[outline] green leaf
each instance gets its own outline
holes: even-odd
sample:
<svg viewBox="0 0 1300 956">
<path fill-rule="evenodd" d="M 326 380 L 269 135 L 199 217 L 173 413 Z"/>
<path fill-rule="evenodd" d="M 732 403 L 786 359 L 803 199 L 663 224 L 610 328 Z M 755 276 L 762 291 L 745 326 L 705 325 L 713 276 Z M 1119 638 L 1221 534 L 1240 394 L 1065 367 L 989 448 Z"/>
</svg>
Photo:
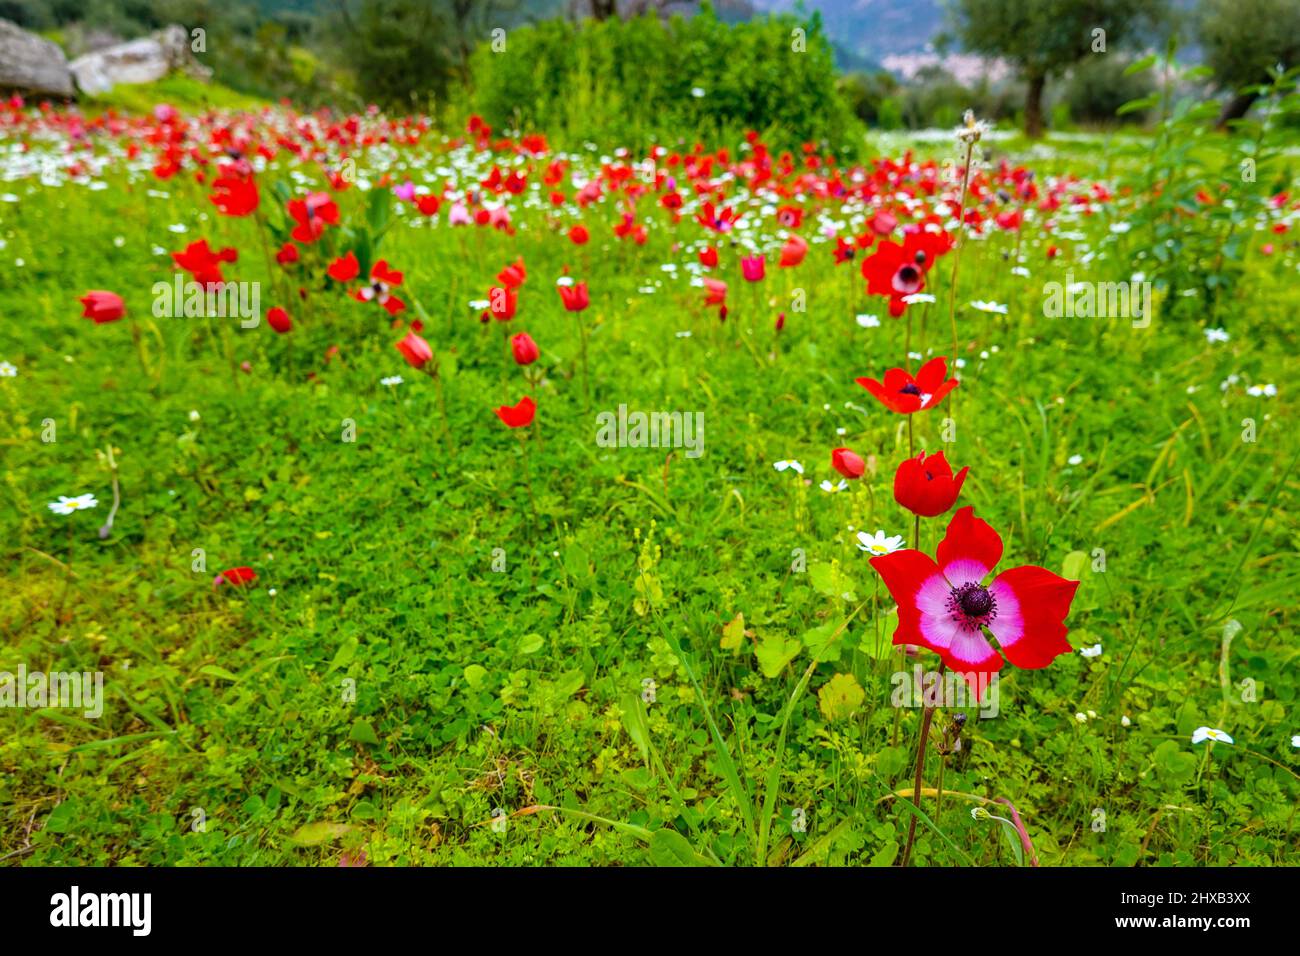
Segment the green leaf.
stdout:
<svg viewBox="0 0 1300 956">
<path fill-rule="evenodd" d="M 381 743 L 372 725 L 367 721 L 361 718 L 354 720 L 350 733 L 350 739 L 353 741 L 376 746 Z"/>
<path fill-rule="evenodd" d="M 519 640 L 517 651 L 522 654 L 529 655 L 536 653 L 544 647 L 545 643 L 543 636 L 535 632 L 523 635 Z"/>
<path fill-rule="evenodd" d="M 863 702 L 866 694 L 852 673 L 834 674 L 828 683 L 822 686 L 818 693 L 819 709 L 828 720 L 844 719 L 852 715 Z"/>
<path fill-rule="evenodd" d="M 353 829 L 352 825 L 322 821 L 305 824 L 297 829 L 289 839 L 290 843 L 303 847 L 316 846 L 335 840 L 349 832 Z"/>
<path fill-rule="evenodd" d="M 241 679 L 236 675 L 228 670 L 217 665 L 206 665 L 199 669 L 200 673 L 206 675 L 233 682 L 237 682 Z"/>
<path fill-rule="evenodd" d="M 464 668 L 463 673 L 464 680 L 472 689 L 476 690 L 480 689 L 488 673 L 486 669 L 480 665 L 476 664 L 470 664 Z"/>
<path fill-rule="evenodd" d="M 661 829 L 653 832 L 649 842 L 649 852 L 652 862 L 658 867 L 687 867 L 714 866 L 713 862 L 697 852 L 681 834 L 669 829 Z"/>
<path fill-rule="evenodd" d="M 756 653 L 762 674 L 769 679 L 779 675 L 784 669 L 799 653 L 802 648 L 802 642 L 797 639 L 786 639 L 771 633 L 760 638 L 756 648 Z"/>
</svg>

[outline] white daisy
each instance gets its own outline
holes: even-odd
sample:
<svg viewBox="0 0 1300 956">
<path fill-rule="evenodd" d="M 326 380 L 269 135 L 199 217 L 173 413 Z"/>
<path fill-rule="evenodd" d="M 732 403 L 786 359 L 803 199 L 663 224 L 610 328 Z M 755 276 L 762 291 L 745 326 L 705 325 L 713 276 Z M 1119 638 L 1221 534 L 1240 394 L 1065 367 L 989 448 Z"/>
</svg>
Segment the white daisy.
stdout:
<svg viewBox="0 0 1300 956">
<path fill-rule="evenodd" d="M 901 535 L 887 536 L 885 531 L 879 530 L 873 535 L 860 531 L 857 535 L 859 549 L 877 556 L 887 555 L 899 550 L 904 546 L 904 540 Z"/>
<path fill-rule="evenodd" d="M 1076 454 L 1071 456 L 1067 459 L 1068 463 L 1073 466 L 1077 466 L 1083 462 L 1083 456 Z"/>
<path fill-rule="evenodd" d="M 1294 748 L 1300 748 L 1300 735 L 1293 735 L 1291 739 L 1291 743 Z"/>
<path fill-rule="evenodd" d="M 860 327 L 867 328 L 875 328 L 880 326 L 880 320 L 876 315 L 870 314 L 860 314 L 856 316 L 856 322 Z"/>
<path fill-rule="evenodd" d="M 847 480 L 841 479 L 837 485 L 828 480 L 824 479 L 819 486 L 823 492 L 833 493 L 845 490 L 848 486 Z"/>
<path fill-rule="evenodd" d="M 393 376 L 385 377 L 380 380 L 382 385 L 388 387 L 393 387 L 402 384 L 405 380 L 399 375 L 395 375 Z"/>
<path fill-rule="evenodd" d="M 1229 744 L 1234 743 L 1233 738 L 1224 731 L 1206 726 L 1202 726 L 1194 731 L 1190 740 L 1194 744 L 1203 742 L 1207 740 Z"/>
<path fill-rule="evenodd" d="M 17 367 L 6 361 L 0 362 L 0 377 L 16 377 L 17 373 Z"/>
<path fill-rule="evenodd" d="M 58 515 L 67 515 L 79 510 L 89 509 L 98 506 L 98 501 L 92 493 L 86 493 L 71 498 L 60 495 L 59 500 L 48 504 L 49 509 Z"/>
<path fill-rule="evenodd" d="M 972 308 L 987 313 L 992 313 L 1006 315 L 1009 309 L 1006 305 L 988 301 L 976 300 L 969 303 Z"/>
<path fill-rule="evenodd" d="M 1103 651 L 1101 643 L 1097 643 L 1097 644 L 1087 647 L 1080 648 L 1081 655 L 1086 658 L 1095 658 L 1101 656 Z"/>
<path fill-rule="evenodd" d="M 1256 397 L 1275 397 L 1277 394 L 1277 387 L 1273 384 L 1269 383 L 1264 385 L 1252 385 L 1247 388 L 1247 394 Z"/>
<path fill-rule="evenodd" d="M 930 304 L 937 301 L 934 295 L 923 293 L 912 293 L 902 297 L 903 302 L 910 305 L 915 304 Z"/>
<path fill-rule="evenodd" d="M 1127 727 L 1131 726 L 1131 720 L 1128 715 L 1123 715 L 1121 719 L 1121 724 L 1123 727 Z"/>
<path fill-rule="evenodd" d="M 783 472 L 790 469 L 801 475 L 805 472 L 801 463 L 796 460 L 781 460 L 773 463 L 773 468 L 779 472 Z"/>
<path fill-rule="evenodd" d="M 1219 342 L 1227 342 L 1230 338 L 1229 334 L 1222 328 L 1208 328 L 1204 330 L 1204 334 L 1208 342 L 1212 343 Z"/>
</svg>

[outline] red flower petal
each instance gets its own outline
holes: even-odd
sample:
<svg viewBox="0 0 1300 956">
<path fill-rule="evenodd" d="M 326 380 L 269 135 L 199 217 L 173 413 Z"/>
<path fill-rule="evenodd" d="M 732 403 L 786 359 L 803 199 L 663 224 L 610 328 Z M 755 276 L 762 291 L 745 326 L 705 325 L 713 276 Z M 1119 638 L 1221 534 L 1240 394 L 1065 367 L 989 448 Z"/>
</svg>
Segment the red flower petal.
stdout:
<svg viewBox="0 0 1300 956">
<path fill-rule="evenodd" d="M 1047 667 L 1056 656 L 1072 651 L 1067 639 L 1068 629 L 1064 623 L 1079 583 L 1065 579 L 1048 570 L 1034 566 L 1022 566 L 1006 570 L 998 575 L 989 589 L 997 602 L 997 614 L 988 626 L 1009 661 L 1017 667 L 1031 669 Z"/>
<path fill-rule="evenodd" d="M 953 586 L 980 581 L 990 573 L 1002 556 L 1003 546 L 1001 538 L 988 523 L 974 516 L 973 507 L 965 506 L 955 513 L 936 552 L 938 563 L 944 575 Z"/>
</svg>

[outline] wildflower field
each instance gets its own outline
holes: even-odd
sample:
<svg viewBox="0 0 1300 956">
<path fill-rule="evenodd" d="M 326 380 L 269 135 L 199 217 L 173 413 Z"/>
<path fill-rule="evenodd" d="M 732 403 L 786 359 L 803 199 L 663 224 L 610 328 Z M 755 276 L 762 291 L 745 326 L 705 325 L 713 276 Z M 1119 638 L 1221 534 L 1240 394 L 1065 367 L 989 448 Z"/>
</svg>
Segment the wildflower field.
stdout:
<svg viewBox="0 0 1300 956">
<path fill-rule="evenodd" d="M 494 129 L 478 117 L 450 130 L 421 117 L 158 105 L 146 111 L 76 110 L 11 100 L 0 111 L 0 375 L 4 587 L 0 594 L 0 859 L 25 865 L 1295 865 L 1300 762 L 1294 600 L 1300 585 L 1292 383 L 1300 302 L 1296 132 L 1265 120 L 1217 135 L 1179 103 L 1152 134 L 1026 140 L 968 122 L 942 136 L 871 135 L 853 150 L 769 146 L 759 132 L 727 145 L 681 140 L 642 150 Z M 58 674 L 79 677 L 84 707 L 59 699 Z"/>
</svg>

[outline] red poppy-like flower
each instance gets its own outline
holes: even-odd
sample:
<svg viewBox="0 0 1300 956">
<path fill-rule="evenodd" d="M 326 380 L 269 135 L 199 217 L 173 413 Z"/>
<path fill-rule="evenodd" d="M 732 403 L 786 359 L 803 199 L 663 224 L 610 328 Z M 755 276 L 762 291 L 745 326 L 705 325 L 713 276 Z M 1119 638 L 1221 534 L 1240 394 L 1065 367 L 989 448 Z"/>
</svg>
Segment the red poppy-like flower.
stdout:
<svg viewBox="0 0 1300 956">
<path fill-rule="evenodd" d="M 412 331 L 396 343 L 395 347 L 403 356 L 410 365 L 421 370 L 433 357 L 433 352 L 428 342 L 416 333 Z"/>
<path fill-rule="evenodd" d="M 717 211 L 713 202 L 707 201 L 701 204 L 700 211 L 697 215 L 697 221 L 706 228 L 715 232 L 724 233 L 731 231 L 740 219 L 730 206 Z"/>
<path fill-rule="evenodd" d="M 707 268 L 716 268 L 718 263 L 718 251 L 716 247 L 711 246 L 699 251 L 698 255 L 700 263 Z"/>
<path fill-rule="evenodd" d="M 785 268 L 797 266 L 804 260 L 809 248 L 807 241 L 797 234 L 791 234 L 782 247 L 778 266 Z"/>
<path fill-rule="evenodd" d="M 952 247 L 952 239 L 944 232 L 914 230 L 907 233 L 902 244 L 886 241 L 881 242 L 874 253 L 862 262 L 862 275 L 868 280 L 868 294 L 890 297 L 890 314 L 896 317 L 902 314 L 905 308 L 904 297 L 924 290 L 926 274 L 940 256 Z"/>
<path fill-rule="evenodd" d="M 960 383 L 956 378 L 945 380 L 947 373 L 946 356 L 932 359 L 920 368 L 914 379 L 906 370 L 899 368 L 889 369 L 885 374 L 883 384 L 874 379 L 863 377 L 855 379 L 856 383 L 863 387 L 890 410 L 902 414 L 909 414 L 934 407 L 946 397 Z"/>
<path fill-rule="evenodd" d="M 589 305 L 589 294 L 586 282 L 579 282 L 572 285 L 557 285 L 557 290 L 567 311 L 578 312 L 586 309 Z"/>
<path fill-rule="evenodd" d="M 489 290 L 488 300 L 490 309 L 483 316 L 483 321 L 487 321 L 488 317 L 501 321 L 510 321 L 517 313 L 518 294 L 517 290 L 507 287 L 494 287 Z"/>
<path fill-rule="evenodd" d="M 589 233 L 586 227 L 581 224 L 576 224 L 568 231 L 568 238 L 576 245 L 581 245 L 586 244 L 589 240 Z"/>
<path fill-rule="evenodd" d="M 1005 659 L 1018 668 L 1043 669 L 1059 655 L 1070 652 L 1065 621 L 1078 585 L 1038 566 L 1021 566 L 1002 571 L 989 584 L 984 583 L 1003 556 L 1003 544 L 1000 536 L 967 505 L 955 513 L 933 559 L 921 551 L 908 549 L 872 558 L 870 563 L 877 570 L 897 605 L 899 622 L 892 639 L 895 645 L 917 645 L 937 652 L 948 667 L 964 676 L 977 694 L 984 682 L 978 678 L 1001 670 Z M 986 632 L 998 640 L 1001 654 L 989 643 Z"/>
<path fill-rule="evenodd" d="M 353 251 L 349 251 L 346 255 L 335 260 L 327 269 L 327 275 L 336 281 L 345 283 L 353 280 L 359 275 L 360 271 L 359 261 Z"/>
<path fill-rule="evenodd" d="M 526 279 L 526 269 L 521 256 L 514 264 L 507 265 L 497 276 L 498 281 L 504 286 L 513 289 L 520 288 Z"/>
<path fill-rule="evenodd" d="M 513 356 L 518 365 L 525 366 L 537 360 L 540 354 L 539 348 L 533 339 L 526 333 L 521 332 L 513 336 L 510 341 Z"/>
<path fill-rule="evenodd" d="M 798 207 L 792 206 L 782 206 L 777 211 L 776 217 L 779 224 L 784 227 L 790 229 L 798 229 L 802 224 L 803 214 L 803 210 Z"/>
<path fill-rule="evenodd" d="M 285 242 L 276 254 L 276 259 L 277 263 L 283 266 L 297 262 L 300 258 L 300 254 L 297 246 L 291 242 Z"/>
<path fill-rule="evenodd" d="M 222 214 L 234 217 L 241 217 L 251 214 L 259 205 L 259 196 L 257 186 L 251 177 L 243 177 L 227 172 L 213 182 L 215 191 L 208 197 Z"/>
<path fill-rule="evenodd" d="M 836 247 L 833 251 L 833 256 L 837 266 L 854 259 L 859 251 L 868 247 L 875 238 L 869 234 L 855 238 L 851 243 L 839 236 L 836 237 Z"/>
<path fill-rule="evenodd" d="M 416 197 L 415 204 L 418 210 L 422 215 L 431 216 L 435 215 L 438 211 L 440 207 L 441 201 L 437 195 L 427 194 Z"/>
<path fill-rule="evenodd" d="M 79 300 L 84 309 L 82 317 L 92 319 L 96 325 L 118 320 L 124 315 L 125 309 L 123 299 L 118 295 L 112 292 L 100 290 L 93 290 L 84 294 Z"/>
<path fill-rule="evenodd" d="M 894 481 L 894 497 L 899 504 L 917 516 L 934 517 L 947 511 L 956 501 L 970 468 L 964 467 L 954 476 L 951 465 L 947 462 L 943 451 L 928 456 L 923 453 L 914 458 L 905 459 L 897 469 Z"/>
<path fill-rule="evenodd" d="M 529 426 L 534 419 L 536 408 L 534 400 L 526 395 L 515 406 L 500 406 L 494 412 L 505 425 L 512 429 Z"/>
<path fill-rule="evenodd" d="M 221 269 L 221 263 L 231 263 L 237 261 L 238 254 L 235 249 L 227 247 L 215 252 L 211 249 L 206 239 L 201 239 L 191 243 L 181 252 L 170 253 L 177 266 L 191 274 L 195 282 L 205 287 L 222 284 L 224 281 Z"/>
<path fill-rule="evenodd" d="M 898 219 L 892 214 L 883 210 L 876 213 L 870 221 L 869 225 L 873 232 L 882 237 L 890 234 L 898 226 Z"/>
<path fill-rule="evenodd" d="M 856 479 L 861 477 L 865 470 L 865 463 L 863 459 L 852 451 L 846 448 L 837 448 L 832 451 L 832 467 L 846 478 L 851 479 Z"/>
<path fill-rule="evenodd" d="M 706 291 L 705 306 L 719 306 L 725 309 L 727 292 L 727 285 L 724 281 L 708 278 L 702 280 Z"/>
<path fill-rule="evenodd" d="M 297 224 L 291 234 L 292 239 L 302 243 L 310 243 L 316 241 L 323 233 L 326 225 L 339 225 L 339 211 L 337 206 L 327 193 L 310 193 L 305 199 L 296 199 L 288 202 L 287 207 L 289 214 Z"/>
<path fill-rule="evenodd" d="M 259 576 L 249 567 L 237 567 L 222 571 L 214 577 L 213 588 L 228 584 L 237 587 L 243 587 L 253 582 Z"/>
<path fill-rule="evenodd" d="M 370 283 L 355 291 L 355 299 L 366 302 L 375 301 L 393 316 L 406 309 L 404 302 L 391 293 L 391 289 L 401 285 L 404 275 L 400 272 L 391 270 L 385 260 L 381 260 L 372 267 Z"/>
<path fill-rule="evenodd" d="M 282 334 L 289 332 L 292 327 L 291 319 L 287 311 L 280 307 L 274 307 L 269 309 L 266 316 L 268 323 L 275 332 Z"/>
</svg>

